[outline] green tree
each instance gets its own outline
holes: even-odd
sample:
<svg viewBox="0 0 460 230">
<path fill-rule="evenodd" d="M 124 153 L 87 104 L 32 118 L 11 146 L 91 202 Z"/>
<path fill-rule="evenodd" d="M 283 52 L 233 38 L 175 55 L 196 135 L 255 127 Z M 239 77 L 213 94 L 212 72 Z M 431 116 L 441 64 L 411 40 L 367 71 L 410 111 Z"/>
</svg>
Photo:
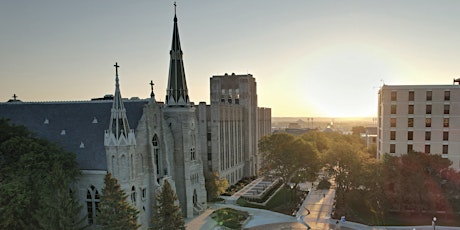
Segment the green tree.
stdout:
<svg viewBox="0 0 460 230">
<path fill-rule="evenodd" d="M 155 213 L 152 217 L 151 221 L 153 225 L 153 229 L 158 230 L 180 229 L 185 230 L 185 223 L 183 219 L 181 210 L 179 206 L 175 204 L 178 199 L 176 194 L 171 187 L 167 180 L 165 181 L 161 192 L 157 194 L 155 198 L 156 204 L 154 207 Z"/>
<path fill-rule="evenodd" d="M 64 190 L 68 193 L 69 186 L 78 178 L 80 172 L 76 161 L 75 154 L 67 152 L 54 144 L 42 139 L 34 137 L 25 127 L 12 125 L 6 119 L 0 119 L 0 214 L 0 229 L 62 229 L 60 223 L 69 223 L 67 229 L 76 228 L 80 222 L 78 218 L 81 208 L 74 197 L 68 197 L 64 194 L 58 195 Z M 71 208 L 67 209 L 57 204 L 67 203 L 71 204 Z"/>
<path fill-rule="evenodd" d="M 137 222 L 139 211 L 134 207 L 128 203 L 127 198 L 128 197 L 125 192 L 120 186 L 116 178 L 113 178 L 109 172 L 104 179 L 104 186 L 100 200 L 99 209 L 98 219 L 97 220 L 98 224 L 102 225 L 104 229 L 119 230 L 126 230 L 137 229 L 141 226 Z"/>
<path fill-rule="evenodd" d="M 262 173 L 270 174 L 278 176 L 282 179 L 285 184 L 292 182 L 299 182 L 299 174 L 304 176 L 305 180 L 309 174 L 316 174 L 318 170 L 318 157 L 317 150 L 313 147 L 311 143 L 307 142 L 302 139 L 286 133 L 277 133 L 272 135 L 264 136 L 259 142 L 259 148 L 264 154 L 264 164 L 261 170 Z"/>
<path fill-rule="evenodd" d="M 208 199 L 209 200 L 213 200 L 220 196 L 229 186 L 229 184 L 226 178 L 219 178 L 219 176 L 217 172 L 206 172 L 205 175 L 205 185 L 207 193 Z"/>
</svg>

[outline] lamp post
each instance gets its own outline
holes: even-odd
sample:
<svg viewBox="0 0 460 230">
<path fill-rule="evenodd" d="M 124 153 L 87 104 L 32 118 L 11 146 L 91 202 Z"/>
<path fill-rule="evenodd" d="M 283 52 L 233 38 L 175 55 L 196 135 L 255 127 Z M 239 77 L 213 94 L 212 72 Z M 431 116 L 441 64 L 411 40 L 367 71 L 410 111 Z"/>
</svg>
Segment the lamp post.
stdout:
<svg viewBox="0 0 460 230">
<path fill-rule="evenodd" d="M 436 222 L 437 218 L 435 217 L 434 216 L 432 220 L 433 230 L 437 229 L 436 228 Z"/>
</svg>

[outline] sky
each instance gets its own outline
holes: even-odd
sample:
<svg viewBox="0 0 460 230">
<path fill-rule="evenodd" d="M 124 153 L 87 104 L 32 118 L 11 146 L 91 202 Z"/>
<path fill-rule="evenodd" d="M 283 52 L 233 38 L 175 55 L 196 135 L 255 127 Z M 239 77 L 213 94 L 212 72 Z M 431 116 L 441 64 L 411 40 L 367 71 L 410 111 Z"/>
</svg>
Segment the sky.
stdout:
<svg viewBox="0 0 460 230">
<path fill-rule="evenodd" d="M 383 85 L 452 84 L 452 79 L 460 76 L 460 1 L 427 1 L 421 0 L 389 1 L 371 1 L 243 0 L 222 1 L 199 0 L 195 1 L 177 1 L 177 17 L 190 99 L 197 104 L 202 101 L 209 103 L 209 79 L 214 75 L 251 73 L 257 80 L 258 107 L 270 107 L 274 117 L 362 117 L 377 116 L 377 90 Z M 154 89 L 157 100 L 164 101 L 167 84 L 174 12 L 173 1 L 136 0 L 132 1 L 110 0 L 87 0 L 73 1 L 51 0 L 2 0 L 0 6 L 0 101 L 8 101 L 15 93 L 21 101 L 66 101 L 87 100 L 114 93 L 115 61 L 119 64 L 120 89 L 123 97 L 149 98 L 151 79 L 155 84 Z"/>
</svg>

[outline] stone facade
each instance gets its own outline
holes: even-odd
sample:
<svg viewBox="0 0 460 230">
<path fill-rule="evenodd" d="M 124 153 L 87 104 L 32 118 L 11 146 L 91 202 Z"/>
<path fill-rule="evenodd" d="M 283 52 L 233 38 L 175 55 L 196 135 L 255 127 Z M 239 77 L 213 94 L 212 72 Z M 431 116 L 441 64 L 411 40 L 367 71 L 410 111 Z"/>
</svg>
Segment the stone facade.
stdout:
<svg viewBox="0 0 460 230">
<path fill-rule="evenodd" d="M 170 66 L 165 103 L 156 101 L 152 86 L 150 99 L 122 99 L 118 73 L 118 64 L 115 64 L 115 92 L 113 96 L 107 96 L 89 101 L 69 102 L 23 102 L 15 100 L 0 104 L 0 118 L 8 118 L 12 123 L 25 126 L 42 138 L 47 139 L 60 145 L 66 150 L 76 154 L 82 176 L 72 187 L 83 204 L 83 215 L 88 216 L 87 222 L 91 225 L 97 225 L 97 212 L 106 173 L 111 173 L 118 181 L 128 196 L 128 201 L 140 211 L 138 222 L 146 229 L 151 225 L 151 219 L 154 214 L 155 196 L 167 180 L 177 194 L 184 218 L 196 216 L 206 208 L 206 195 L 204 174 L 205 170 L 216 171 L 233 183 L 244 177 L 257 175 L 261 159 L 257 149 L 257 141 L 261 136 L 269 133 L 271 120 L 270 109 L 257 108 L 256 82 L 252 75 L 214 76 L 211 80 L 211 106 L 204 103 L 195 106 L 189 99 L 181 50 L 176 16 L 174 16 L 173 40 L 170 55 Z M 226 96 L 220 95 L 225 90 Z"/>
</svg>

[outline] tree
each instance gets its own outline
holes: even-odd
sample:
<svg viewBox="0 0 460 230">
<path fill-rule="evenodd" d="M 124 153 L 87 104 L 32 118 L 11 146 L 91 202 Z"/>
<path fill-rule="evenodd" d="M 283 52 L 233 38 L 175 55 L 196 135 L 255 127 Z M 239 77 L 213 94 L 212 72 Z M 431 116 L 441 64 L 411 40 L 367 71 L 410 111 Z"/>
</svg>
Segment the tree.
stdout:
<svg viewBox="0 0 460 230">
<path fill-rule="evenodd" d="M 318 170 L 318 155 L 316 149 L 309 143 L 302 139 L 286 133 L 278 133 L 267 136 L 264 136 L 259 142 L 259 148 L 264 154 L 264 164 L 261 170 L 264 173 L 272 174 L 281 178 L 285 184 L 290 183 L 293 177 L 295 182 L 299 182 L 298 178 L 299 174 L 306 176 L 313 173 L 314 175 Z"/>
<path fill-rule="evenodd" d="M 64 224 L 66 229 L 77 228 L 80 222 L 78 218 L 81 209 L 75 197 L 67 195 L 69 187 L 78 177 L 80 173 L 76 160 L 75 154 L 67 152 L 49 141 L 37 138 L 24 127 L 12 125 L 5 119 L 0 119 L 0 214 L 0 229 L 60 229 Z M 56 204 L 66 204 L 70 205 L 66 207 Z"/>
<path fill-rule="evenodd" d="M 161 192 L 156 195 L 155 199 L 157 204 L 154 206 L 155 214 L 152 218 L 151 221 L 153 225 L 153 229 L 157 230 L 180 229 L 185 230 L 185 224 L 182 215 L 181 210 L 179 206 L 175 204 L 178 199 L 176 194 L 171 187 L 169 183 L 165 180 Z"/>
<path fill-rule="evenodd" d="M 219 178 L 219 176 L 217 172 L 206 172 L 205 175 L 205 185 L 207 193 L 208 199 L 209 200 L 213 200 L 220 196 L 229 186 L 229 184 L 226 178 Z"/>
<path fill-rule="evenodd" d="M 98 219 L 97 220 L 98 224 L 102 225 L 104 229 L 123 230 L 137 229 L 141 226 L 137 222 L 139 211 L 128 203 L 126 199 L 128 197 L 125 192 L 120 186 L 116 178 L 113 178 L 110 173 L 105 175 L 104 182 L 104 187 L 102 190 L 102 194 L 100 199 Z"/>
</svg>

